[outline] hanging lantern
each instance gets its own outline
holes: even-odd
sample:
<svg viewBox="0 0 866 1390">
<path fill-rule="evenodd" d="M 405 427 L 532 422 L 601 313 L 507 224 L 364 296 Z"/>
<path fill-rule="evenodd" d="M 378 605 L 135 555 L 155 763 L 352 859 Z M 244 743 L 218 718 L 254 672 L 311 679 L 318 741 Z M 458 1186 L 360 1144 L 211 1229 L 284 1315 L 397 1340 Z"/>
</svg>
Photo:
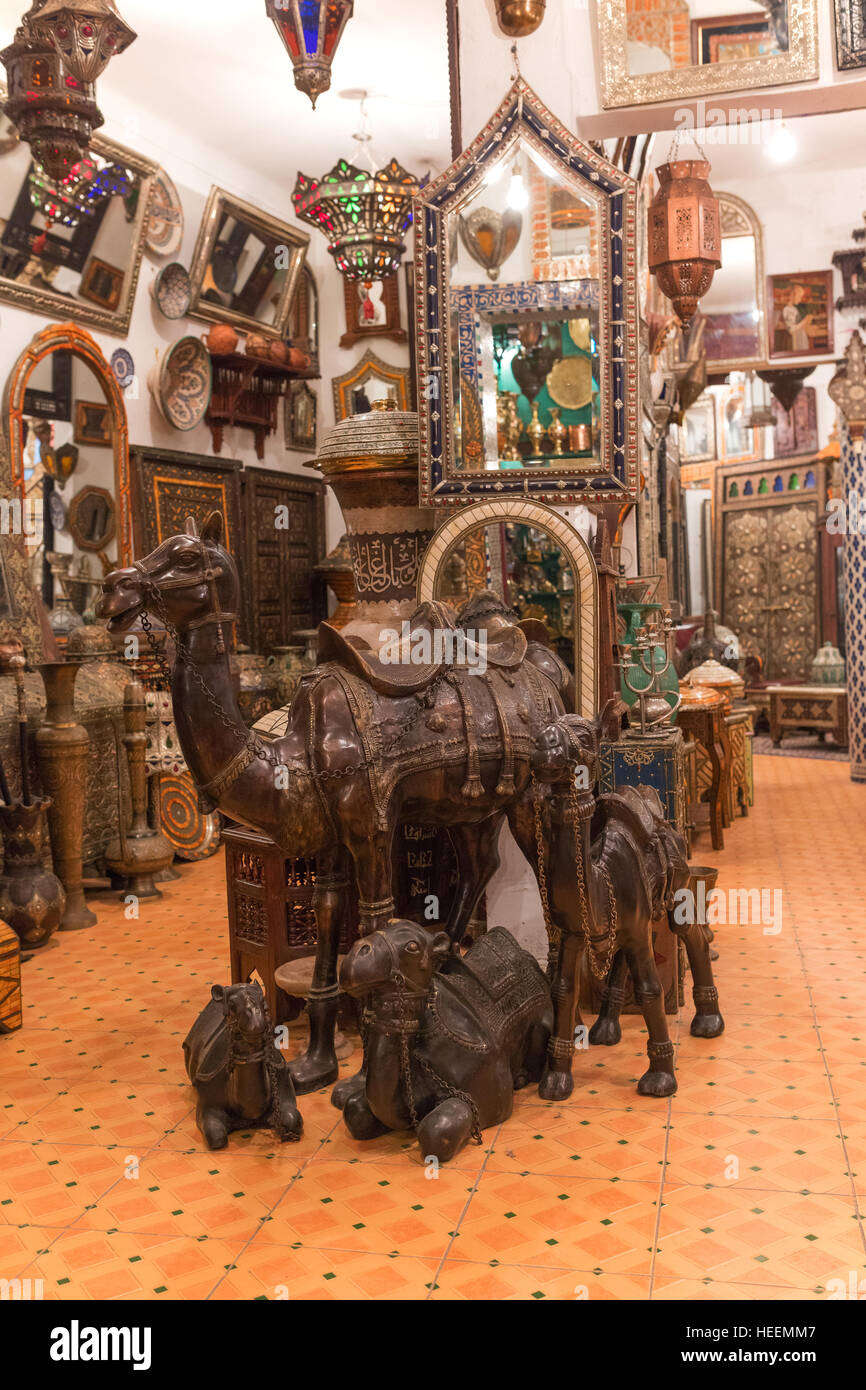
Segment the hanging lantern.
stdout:
<svg viewBox="0 0 866 1390">
<path fill-rule="evenodd" d="M 772 394 L 786 412 L 790 412 L 804 384 L 806 378 L 814 372 L 814 365 L 805 367 L 760 369 L 757 373 L 758 377 L 769 386 Z"/>
<path fill-rule="evenodd" d="M 319 229 L 329 240 L 328 249 L 342 275 L 349 280 L 379 280 L 398 271 L 405 248 L 404 237 L 412 221 L 411 201 L 420 189 L 417 179 L 394 160 L 377 172 L 368 173 L 342 159 L 319 181 L 299 173 L 293 195 L 295 211 L 298 218 Z"/>
<path fill-rule="evenodd" d="M 687 325 L 695 314 L 700 300 L 709 290 L 716 270 L 721 267 L 721 242 L 719 205 L 708 183 L 710 164 L 704 159 L 670 161 L 656 170 L 660 185 L 649 210 L 649 266 L 665 296 L 670 300 L 683 325 Z"/>
<path fill-rule="evenodd" d="M 66 72 L 83 84 L 95 82 L 113 57 L 123 52 L 138 36 L 118 13 L 114 0 L 35 0 L 25 18 L 35 38 L 53 46 L 61 59 Z"/>
<path fill-rule="evenodd" d="M 828 393 L 844 417 L 851 438 L 858 453 L 862 451 L 864 434 L 866 430 L 866 358 L 863 341 L 858 331 L 854 329 L 845 352 L 844 365 L 836 372 L 828 387 Z"/>
<path fill-rule="evenodd" d="M 123 165 L 109 164 L 101 170 L 92 158 L 85 158 L 75 165 L 62 180 L 50 180 L 41 168 L 34 166 L 28 177 L 30 204 L 51 223 L 58 223 L 69 228 L 77 227 L 83 218 L 92 216 L 103 200 L 114 195 L 127 196 L 133 187 L 135 175 Z"/>
<path fill-rule="evenodd" d="M 535 32 L 539 27 L 544 17 L 547 0 L 496 0 L 497 19 L 500 27 L 505 34 L 513 38 L 525 37 Z"/>
<path fill-rule="evenodd" d="M 353 0 L 265 0 L 267 13 L 277 29 L 292 62 L 296 87 L 308 95 L 314 108 L 318 97 L 331 87 L 331 65 L 345 26 L 353 12 Z"/>
<path fill-rule="evenodd" d="M 12 44 L 0 54 L 8 79 L 8 94 L 4 106 L 5 113 L 16 127 L 21 139 L 30 144 L 34 161 L 51 180 L 61 180 L 86 156 L 93 131 L 103 124 L 103 117 L 96 103 L 93 85 L 81 82 L 64 71 L 61 59 L 55 49 L 44 41 L 36 39 L 28 29 L 25 16 Z"/>
<path fill-rule="evenodd" d="M 523 218 L 519 210 L 507 209 L 503 214 L 484 207 L 478 207 L 467 216 L 458 215 L 458 223 L 461 240 L 470 256 L 485 269 L 490 280 L 497 281 L 502 266 L 515 249 L 522 233 Z"/>
</svg>

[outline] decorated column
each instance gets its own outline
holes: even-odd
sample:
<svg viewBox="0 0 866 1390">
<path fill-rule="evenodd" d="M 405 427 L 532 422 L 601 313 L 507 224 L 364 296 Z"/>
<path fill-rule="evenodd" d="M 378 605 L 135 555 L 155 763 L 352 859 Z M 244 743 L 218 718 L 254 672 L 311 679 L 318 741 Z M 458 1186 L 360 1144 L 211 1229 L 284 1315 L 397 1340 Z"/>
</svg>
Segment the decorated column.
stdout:
<svg viewBox="0 0 866 1390">
<path fill-rule="evenodd" d="M 852 440 L 847 425 L 841 429 L 841 447 L 846 511 L 849 518 L 856 518 L 856 524 L 848 527 L 845 543 L 846 641 L 850 758 L 851 779 L 857 782 L 866 782 L 866 450 L 861 439 L 858 448 Z"/>
</svg>

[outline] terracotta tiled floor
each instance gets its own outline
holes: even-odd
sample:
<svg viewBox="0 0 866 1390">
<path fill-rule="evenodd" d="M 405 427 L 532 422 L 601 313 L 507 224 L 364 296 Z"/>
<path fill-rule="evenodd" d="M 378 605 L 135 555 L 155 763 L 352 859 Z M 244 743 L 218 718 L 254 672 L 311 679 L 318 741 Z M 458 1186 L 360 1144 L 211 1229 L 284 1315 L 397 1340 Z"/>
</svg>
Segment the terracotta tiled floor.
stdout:
<svg viewBox="0 0 866 1390">
<path fill-rule="evenodd" d="M 826 1297 L 829 1280 L 866 1279 L 866 946 L 862 902 L 866 831 L 866 788 L 851 786 L 846 763 L 762 757 L 757 764 L 758 807 L 732 828 L 720 856 L 699 840 L 692 858 L 721 866 L 720 886 L 782 890 L 782 931 L 766 936 L 759 925 L 718 927 L 718 976 L 728 1031 L 716 1042 L 691 1038 L 689 1007 L 673 1023 L 680 1088 L 672 1102 L 643 1101 L 634 1090 L 645 1057 L 642 1023 L 629 1017 L 621 1046 L 577 1054 L 575 1094 L 566 1105 L 542 1104 L 533 1089 L 519 1094 L 513 1119 L 431 1179 L 405 1134 L 361 1146 L 350 1139 L 324 1093 L 301 1099 L 306 1132 L 300 1145 L 275 1146 L 269 1133 L 234 1137 L 227 1152 L 209 1154 L 197 1132 L 180 1042 L 214 982 L 228 978 L 222 860 L 189 868 L 137 922 L 104 901 L 95 930 L 58 939 L 25 967 L 25 1029 L 0 1043 L 0 1277 L 43 1279 L 45 1298 L 322 1299 L 809 1299 Z"/>
</svg>

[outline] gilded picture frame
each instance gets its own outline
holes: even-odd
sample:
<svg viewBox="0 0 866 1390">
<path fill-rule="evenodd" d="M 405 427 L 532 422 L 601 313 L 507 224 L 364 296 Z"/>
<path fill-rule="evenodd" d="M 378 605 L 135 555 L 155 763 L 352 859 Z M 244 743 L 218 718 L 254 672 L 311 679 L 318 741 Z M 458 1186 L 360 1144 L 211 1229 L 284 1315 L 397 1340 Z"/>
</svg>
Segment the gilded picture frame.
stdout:
<svg viewBox="0 0 866 1390">
<path fill-rule="evenodd" d="M 836 45 L 836 63 L 839 70 L 848 70 L 866 67 L 866 11 L 862 0 L 834 0 L 835 33 Z"/>
<path fill-rule="evenodd" d="M 638 407 L 637 182 L 571 134 L 543 104 L 523 78 L 518 78 L 478 137 L 439 178 L 429 184 L 415 200 L 416 243 L 415 268 L 416 365 L 420 439 L 420 494 L 422 505 L 459 506 L 482 497 L 518 495 L 561 505 L 634 501 L 638 492 Z M 479 468 L 460 468 L 453 423 L 461 414 L 450 363 L 463 360 L 451 313 L 451 229 L 458 213 L 483 186 L 493 167 L 506 161 L 522 142 L 569 186 L 578 186 L 597 210 L 599 228 L 598 275 L 599 288 L 600 458 L 570 459 L 555 467 L 491 468 L 486 457 Z"/>
<path fill-rule="evenodd" d="M 353 409 L 353 392 L 358 391 L 372 381 L 382 384 L 395 403 L 396 409 L 406 412 L 409 408 L 409 368 L 396 367 L 386 362 L 371 351 L 367 351 L 357 364 L 346 373 L 332 379 L 335 419 L 338 422 L 358 412 Z"/>
<path fill-rule="evenodd" d="M 815 80 L 819 77 L 817 0 L 788 0 L 789 49 L 787 53 L 723 63 L 696 65 L 643 74 L 633 74 L 629 68 L 627 44 L 628 0 L 597 0 L 597 9 L 601 65 L 600 78 L 602 105 L 609 109 L 703 97 L 715 93 L 726 93 Z"/>
<path fill-rule="evenodd" d="M 242 332 L 259 332 L 283 338 L 287 333 L 293 302 L 305 264 L 310 238 L 308 234 L 216 186 L 212 186 L 201 222 L 190 269 L 192 294 L 188 315 L 209 322 L 228 323 Z M 233 218 L 267 243 L 286 250 L 288 262 L 285 277 L 272 323 L 218 302 L 212 302 L 205 297 L 209 291 L 206 281 L 225 216 Z"/>
</svg>

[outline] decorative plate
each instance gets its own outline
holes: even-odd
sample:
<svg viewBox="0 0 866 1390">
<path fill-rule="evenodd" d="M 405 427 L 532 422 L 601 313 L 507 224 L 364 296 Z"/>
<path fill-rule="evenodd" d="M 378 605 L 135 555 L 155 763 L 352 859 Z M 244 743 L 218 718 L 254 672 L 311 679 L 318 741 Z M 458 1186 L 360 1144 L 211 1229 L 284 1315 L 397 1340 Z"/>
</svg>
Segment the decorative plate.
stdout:
<svg viewBox="0 0 866 1390">
<path fill-rule="evenodd" d="M 112 354 L 110 361 L 111 367 L 120 389 L 126 389 L 132 384 L 135 374 L 135 365 L 131 354 L 127 349 L 117 348 Z"/>
<path fill-rule="evenodd" d="M 50 521 L 54 531 L 61 531 L 65 529 L 66 521 L 66 509 L 62 499 L 56 490 L 52 490 L 49 497 L 48 508 Z"/>
<path fill-rule="evenodd" d="M 188 861 L 206 860 L 217 851 L 221 840 L 221 819 L 218 813 L 206 815 L 199 811 L 197 794 L 191 775 L 187 772 L 176 776 L 164 775 L 159 777 L 159 806 L 162 832 L 173 847 L 179 858 Z"/>
<path fill-rule="evenodd" d="M 203 421 L 210 402 L 212 390 L 212 368 L 210 356 L 203 342 L 198 337 L 186 336 L 167 349 L 159 366 L 149 376 L 148 385 L 161 412 L 168 423 L 178 430 L 189 431 Z"/>
<path fill-rule="evenodd" d="M 547 386 L 550 396 L 558 406 L 572 410 L 579 410 L 589 404 L 592 398 L 592 366 L 590 360 L 579 355 L 560 358 L 547 377 Z"/>
<path fill-rule="evenodd" d="M 175 256 L 180 248 L 183 236 L 184 222 L 181 200 L 173 183 L 164 170 L 159 170 L 154 179 L 152 196 L 144 241 L 147 251 L 156 256 Z"/>
<path fill-rule="evenodd" d="M 568 321 L 568 328 L 572 341 L 581 351 L 590 352 L 591 348 L 590 319 L 582 317 Z"/>
<path fill-rule="evenodd" d="M 189 274 L 179 262 L 172 262 L 163 268 L 154 279 L 152 286 L 152 294 L 158 308 L 165 317 L 171 320 L 179 319 L 185 316 L 189 308 L 192 290 Z"/>
</svg>

